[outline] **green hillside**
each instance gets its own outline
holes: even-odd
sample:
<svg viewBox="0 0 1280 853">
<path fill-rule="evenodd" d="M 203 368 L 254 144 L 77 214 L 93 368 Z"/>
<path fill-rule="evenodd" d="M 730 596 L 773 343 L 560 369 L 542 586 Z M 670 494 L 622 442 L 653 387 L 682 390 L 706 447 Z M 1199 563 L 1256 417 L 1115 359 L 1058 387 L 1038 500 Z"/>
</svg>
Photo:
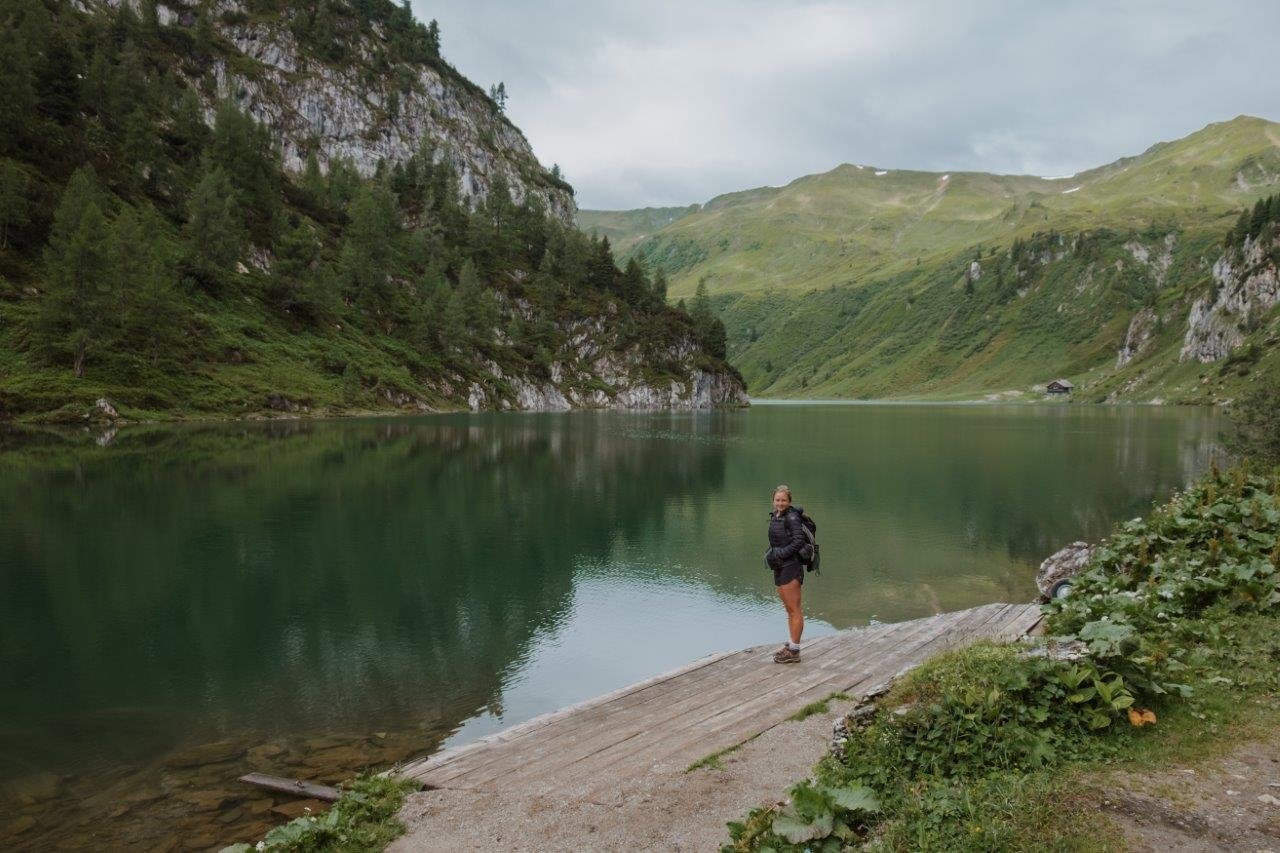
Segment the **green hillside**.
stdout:
<svg viewBox="0 0 1280 853">
<path fill-rule="evenodd" d="M 849 164 L 778 187 L 722 195 L 637 244 L 629 255 L 669 274 L 672 298 L 688 297 L 704 282 L 729 331 L 729 356 L 756 395 L 824 397 L 971 397 L 1000 392 L 1031 394 L 1030 387 L 1061 375 L 1083 381 L 1087 395 L 1131 399 L 1211 399 L 1233 393 L 1233 376 L 1201 382 L 1210 368 L 1177 363 L 1191 302 L 1210 284 L 1210 269 L 1222 250 L 1223 238 L 1241 210 L 1280 187 L 1280 124 L 1242 116 L 1099 168 L 1065 178 L 887 170 Z M 1159 331 L 1147 344 L 1142 358 L 1116 369 L 1117 355 L 1132 317 L 1145 306 L 1157 311 Z M 1260 360 L 1269 363 L 1274 356 L 1263 335 Z"/>
<path fill-rule="evenodd" d="M 671 207 L 645 208 L 626 211 L 578 210 L 576 220 L 578 227 L 590 235 L 608 238 L 615 252 L 625 254 L 636 244 L 679 219 L 698 211 L 702 206 L 694 204 L 686 207 Z"/>
<path fill-rule="evenodd" d="M 702 345 L 724 352 L 719 323 L 666 305 L 663 290 L 636 265 L 620 273 L 606 244 L 567 226 L 549 205 L 572 197 L 542 172 L 523 139 L 492 101 L 439 57 L 439 27 L 416 22 L 408 9 L 384 0 L 314 4 L 295 0 L 111 3 L 106 0 L 0 0 L 0 88 L 7 94 L 0 115 L 0 417 L 80 422 L 91 417 L 151 418 L 388 410 L 633 405 L 666 400 L 704 375 L 728 397 L 736 396 L 737 378 Z M 293 106 L 268 99 L 284 65 L 290 85 L 304 84 L 354 111 L 377 108 L 402 136 L 417 134 L 404 158 L 391 160 L 366 147 L 320 162 L 317 140 L 300 168 L 290 168 L 280 128 L 253 117 Z M 479 124 L 486 149 L 476 153 L 456 126 Z M 480 161 L 490 164 L 483 195 L 478 180 L 461 180 Z M 430 123 L 448 109 L 470 111 L 468 122 Z M 331 82 L 350 77 L 364 82 L 359 92 Z"/>
</svg>

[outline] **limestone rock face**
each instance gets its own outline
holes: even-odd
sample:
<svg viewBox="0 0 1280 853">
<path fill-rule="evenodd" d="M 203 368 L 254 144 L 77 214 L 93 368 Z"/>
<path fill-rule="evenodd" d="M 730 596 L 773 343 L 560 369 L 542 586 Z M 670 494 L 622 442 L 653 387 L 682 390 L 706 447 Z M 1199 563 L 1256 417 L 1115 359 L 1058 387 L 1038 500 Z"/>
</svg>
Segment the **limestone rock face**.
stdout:
<svg viewBox="0 0 1280 853">
<path fill-rule="evenodd" d="M 1253 324 L 1261 321 L 1280 299 L 1280 278 L 1268 244 L 1246 238 L 1242 252 L 1228 252 L 1215 263 L 1212 270 L 1215 289 L 1211 295 L 1203 296 L 1193 303 L 1188 318 L 1188 326 L 1179 361 L 1195 360 L 1204 363 L 1211 363 L 1224 358 L 1243 342 Z"/>
<path fill-rule="evenodd" d="M 437 161 L 449 157 L 459 173 L 460 195 L 474 204 L 486 197 L 497 177 L 504 177 L 517 205 L 529 194 L 539 197 L 550 214 L 570 225 L 577 209 L 570 189 L 541 166 L 524 136 L 476 86 L 444 64 L 387 64 L 377 49 L 386 35 L 375 25 L 373 37 L 354 37 L 347 45 L 351 59 L 340 65 L 320 61 L 299 46 L 285 21 L 252 14 L 240 0 L 217 0 L 210 9 L 210 20 L 217 33 L 233 45 L 238 56 L 214 58 L 211 72 L 218 91 L 207 95 L 195 79 L 189 81 L 204 100 L 206 120 L 212 123 L 218 99 L 230 95 L 259 122 L 271 127 L 288 170 L 302 171 L 309 150 L 315 150 L 322 169 L 339 158 L 348 158 L 364 176 L 372 175 L 381 159 L 392 165 L 407 159 L 427 144 L 434 149 Z M 178 14 L 160 4 L 161 25 L 192 30 L 196 17 L 188 12 Z M 80 0 L 85 5 L 139 4 L 141 0 Z"/>
<path fill-rule="evenodd" d="M 1145 349 L 1155 334 L 1158 323 L 1158 315 L 1152 307 L 1144 307 L 1133 316 L 1126 332 L 1124 341 L 1118 353 L 1116 365 L 1117 369 L 1124 367 Z"/>
<path fill-rule="evenodd" d="M 696 410 L 747 405 L 748 401 L 742 381 L 732 372 L 705 369 L 695 363 L 698 350 L 694 340 L 686 338 L 656 353 L 635 347 L 619 353 L 610 346 L 610 327 L 600 318 L 575 324 L 582 327 L 552 365 L 547 379 L 507 375 L 498 364 L 490 362 L 486 371 L 495 381 L 487 387 L 473 381 L 467 392 L 467 405 L 474 411 L 488 409 L 542 411 L 562 411 L 581 408 L 627 410 Z M 654 375 L 645 367 L 656 361 L 682 368 L 681 378 Z"/>
<path fill-rule="evenodd" d="M 1093 553 L 1094 547 L 1083 541 L 1077 541 L 1059 550 L 1042 562 L 1037 572 L 1036 579 L 1037 586 L 1043 596 L 1047 597 L 1058 582 L 1073 577 L 1081 572 L 1088 563 Z"/>
</svg>

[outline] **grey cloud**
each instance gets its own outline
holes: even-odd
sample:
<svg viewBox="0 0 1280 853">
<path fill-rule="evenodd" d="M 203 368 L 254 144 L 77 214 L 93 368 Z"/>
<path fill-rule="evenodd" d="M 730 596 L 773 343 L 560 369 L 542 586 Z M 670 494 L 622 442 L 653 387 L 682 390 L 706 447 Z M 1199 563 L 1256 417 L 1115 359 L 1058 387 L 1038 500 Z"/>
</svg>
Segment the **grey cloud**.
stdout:
<svg viewBox="0 0 1280 853">
<path fill-rule="evenodd" d="M 1280 27 L 1280 3 L 1262 2 L 904 2 L 890 3 L 703 0 L 699 2 L 580 3 L 563 0 L 536 4 L 490 0 L 412 1 L 419 18 L 440 20 L 446 57 L 480 85 L 506 81 L 511 117 L 526 133 L 543 163 L 558 162 L 574 184 L 582 207 L 624 208 L 705 200 L 720 193 L 789 180 L 848 161 L 902 168 L 1069 174 L 1244 113 L 1280 119 L 1280 56 L 1272 42 Z"/>
</svg>

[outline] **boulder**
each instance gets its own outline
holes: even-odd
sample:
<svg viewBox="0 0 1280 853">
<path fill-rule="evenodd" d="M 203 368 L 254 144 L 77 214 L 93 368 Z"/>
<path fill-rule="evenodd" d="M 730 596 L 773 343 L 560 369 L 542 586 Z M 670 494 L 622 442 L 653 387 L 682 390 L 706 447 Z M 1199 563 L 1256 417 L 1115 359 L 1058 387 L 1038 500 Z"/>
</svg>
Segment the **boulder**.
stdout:
<svg viewBox="0 0 1280 853">
<path fill-rule="evenodd" d="M 1095 548 L 1082 540 L 1072 543 L 1056 552 L 1042 562 L 1037 572 L 1036 579 L 1037 586 L 1042 596 L 1048 598 L 1053 590 L 1060 582 L 1074 577 L 1086 567 Z"/>
<path fill-rule="evenodd" d="M 96 400 L 93 408 L 89 414 L 89 419 L 111 421 L 120 419 L 119 412 L 109 398 L 103 397 Z"/>
</svg>

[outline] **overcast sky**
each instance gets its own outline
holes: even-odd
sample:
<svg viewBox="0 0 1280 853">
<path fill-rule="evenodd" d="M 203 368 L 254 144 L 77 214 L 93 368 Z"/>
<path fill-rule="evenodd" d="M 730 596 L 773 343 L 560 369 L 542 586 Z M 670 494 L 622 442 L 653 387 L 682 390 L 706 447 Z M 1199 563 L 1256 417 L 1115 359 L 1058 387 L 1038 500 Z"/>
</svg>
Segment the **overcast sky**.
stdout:
<svg viewBox="0 0 1280 853">
<path fill-rule="evenodd" d="M 1242 113 L 1280 120 L 1279 1 L 1101 2 L 966 0 L 943 2 L 811 2 L 779 0 L 645 0 L 641 2 L 546 0 L 411 0 L 418 18 L 440 20 L 444 56 L 484 88 L 501 79 L 509 92 L 508 113 L 529 139 L 543 164 L 559 163 L 584 208 L 622 208 L 702 202 L 720 193 L 787 181 L 849 161 L 886 167 L 1063 175 L 1104 163 Z"/>
</svg>

